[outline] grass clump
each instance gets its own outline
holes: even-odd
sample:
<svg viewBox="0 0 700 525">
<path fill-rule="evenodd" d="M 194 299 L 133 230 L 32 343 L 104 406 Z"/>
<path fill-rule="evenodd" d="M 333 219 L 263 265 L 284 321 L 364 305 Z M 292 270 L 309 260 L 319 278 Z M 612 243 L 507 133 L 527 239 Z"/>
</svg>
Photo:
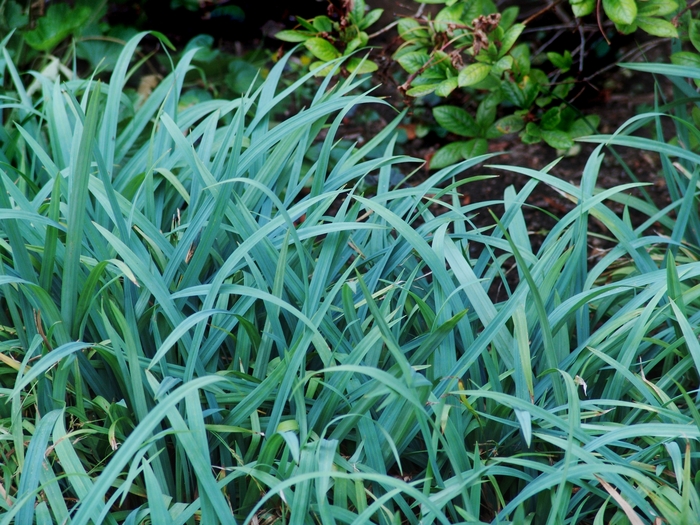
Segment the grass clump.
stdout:
<svg viewBox="0 0 700 525">
<path fill-rule="evenodd" d="M 380 101 L 356 91 L 362 82 L 352 76 L 336 84 L 328 76 L 305 111 L 276 122 L 274 108 L 307 79 L 278 90 L 286 59 L 276 65 L 258 90 L 234 101 L 212 101 L 181 108 L 178 102 L 191 51 L 140 106 L 122 95 L 139 35 L 126 45 L 108 85 L 85 80 L 56 84 L 38 76 L 42 96 L 31 100 L 6 52 L 5 72 L 13 83 L 3 99 L 0 209 L 1 233 L 0 383 L 1 523 L 357 523 L 617 523 L 686 522 L 700 511 L 696 474 L 700 415 L 696 408 L 700 348 L 696 335 L 700 267 L 694 237 L 696 163 L 689 166 L 690 180 L 679 179 L 682 200 L 663 210 L 624 194 L 635 183 L 603 191 L 594 187 L 603 156 L 601 146 L 592 154 L 579 188 L 544 171 L 508 168 L 530 177 L 522 190 L 507 189 L 497 229 L 474 229 L 469 217 L 494 203 L 461 204 L 460 187 L 485 177 L 455 178 L 487 155 L 440 171 L 421 184 L 390 187 L 392 169 L 411 169 L 412 159 L 393 155 L 393 131 L 400 117 L 365 145 L 341 150 L 336 141 L 342 120 L 355 105 Z M 578 202 L 534 252 L 521 208 L 539 184 L 549 184 Z M 605 224 L 617 244 L 601 260 L 589 265 L 587 245 L 591 217 Z M 605 206 L 614 199 L 648 214 L 648 222 L 637 227 Z M 507 299 L 496 303 L 487 292 L 494 284 L 505 287 Z M 673 235 L 646 234 L 656 221 Z M 319 140 L 322 145 L 316 160 L 308 161 L 307 152 Z M 505 277 L 511 266 L 518 272 L 517 287 Z M 447 210 L 436 215 L 433 202 Z"/>
</svg>

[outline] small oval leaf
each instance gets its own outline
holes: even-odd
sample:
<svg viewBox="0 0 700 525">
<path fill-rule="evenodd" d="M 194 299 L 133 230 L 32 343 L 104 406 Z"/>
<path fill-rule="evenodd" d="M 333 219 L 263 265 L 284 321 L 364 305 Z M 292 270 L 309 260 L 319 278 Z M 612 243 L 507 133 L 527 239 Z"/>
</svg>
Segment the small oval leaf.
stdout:
<svg viewBox="0 0 700 525">
<path fill-rule="evenodd" d="M 624 25 L 629 25 L 633 23 L 637 16 L 637 6 L 635 0 L 603 0 L 602 3 L 604 10 L 607 15 L 615 24 Z"/>
<path fill-rule="evenodd" d="M 644 31 L 652 35 L 664 38 L 678 38 L 678 32 L 675 26 L 670 22 L 664 19 L 639 16 L 636 19 L 637 26 Z"/>
<path fill-rule="evenodd" d="M 461 70 L 458 77 L 458 82 L 460 87 L 471 86 L 480 82 L 488 76 L 491 70 L 492 66 L 488 64 L 480 63 L 474 63 Z"/>
<path fill-rule="evenodd" d="M 689 23 L 689 31 L 688 31 L 691 42 L 697 51 L 700 52 L 700 20 L 695 19 L 691 19 Z"/>
<path fill-rule="evenodd" d="M 427 63 L 430 58 L 427 52 L 423 50 L 415 51 L 404 54 L 397 59 L 400 66 L 410 74 L 416 73 L 418 71 Z"/>
<path fill-rule="evenodd" d="M 297 42 L 303 42 L 313 37 L 313 33 L 296 30 L 284 30 L 275 34 L 275 38 L 283 41 L 296 43 Z"/>
<path fill-rule="evenodd" d="M 341 53 L 329 42 L 322 38 L 315 37 L 309 39 L 304 42 L 305 47 L 318 59 L 326 62 L 340 57 Z"/>
<path fill-rule="evenodd" d="M 457 77 L 451 77 L 441 82 L 436 89 L 435 92 L 436 95 L 442 97 L 446 97 L 453 91 L 458 87 L 458 81 Z"/>
<path fill-rule="evenodd" d="M 462 136 L 473 137 L 478 135 L 478 127 L 473 117 L 463 109 L 459 107 L 450 105 L 445 105 L 433 108 L 433 115 L 437 123 L 442 127 L 448 131 Z"/>
<path fill-rule="evenodd" d="M 574 143 L 570 136 L 565 132 L 558 130 L 542 130 L 541 134 L 542 138 L 547 144 L 556 149 L 567 150 L 572 147 Z"/>
<path fill-rule="evenodd" d="M 378 68 L 377 64 L 371 60 L 365 59 L 363 60 L 357 57 L 351 57 L 347 62 L 345 67 L 349 72 L 358 74 L 362 74 L 371 73 L 377 70 Z"/>
<path fill-rule="evenodd" d="M 439 149 L 431 159 L 430 162 L 430 169 L 440 169 L 464 160 L 462 153 L 463 148 L 464 148 L 467 142 L 454 142 Z"/>
<path fill-rule="evenodd" d="M 495 126 L 498 131 L 503 134 L 509 134 L 518 132 L 522 130 L 525 126 L 524 119 L 524 115 L 508 115 L 496 121 Z"/>
<path fill-rule="evenodd" d="M 501 40 L 501 46 L 498 54 L 499 58 L 504 56 L 513 46 L 522 32 L 525 28 L 525 25 L 520 23 L 514 25 L 506 31 Z"/>
<path fill-rule="evenodd" d="M 431 93 L 435 91 L 440 84 L 432 83 L 434 84 L 426 84 L 415 86 L 410 89 L 405 94 L 412 97 L 419 97 L 424 96 Z"/>
</svg>

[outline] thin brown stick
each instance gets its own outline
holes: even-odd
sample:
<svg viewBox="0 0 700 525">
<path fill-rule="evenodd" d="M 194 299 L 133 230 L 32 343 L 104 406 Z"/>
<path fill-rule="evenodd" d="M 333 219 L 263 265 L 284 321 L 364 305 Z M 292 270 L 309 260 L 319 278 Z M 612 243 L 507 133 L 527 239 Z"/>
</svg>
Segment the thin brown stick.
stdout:
<svg viewBox="0 0 700 525">
<path fill-rule="evenodd" d="M 398 25 L 399 21 L 398 20 L 389 24 L 383 28 L 369 35 L 368 34 L 368 39 L 371 39 L 376 37 L 388 31 L 394 27 Z"/>
<path fill-rule="evenodd" d="M 611 64 L 597 71 L 591 75 L 583 79 L 582 78 L 582 82 L 588 82 L 597 76 L 618 66 L 618 63 L 627 60 L 629 57 L 638 56 L 648 50 L 662 43 L 667 41 L 667 39 L 660 39 L 662 38 L 649 42 L 645 44 L 638 49 L 635 49 L 627 53 L 621 57 L 619 61 Z"/>
<path fill-rule="evenodd" d="M 578 28 L 580 36 L 580 41 L 581 41 L 580 45 L 579 56 L 579 73 L 583 73 L 584 61 L 584 52 L 586 39 L 585 38 L 585 33 L 583 29 L 583 25 L 579 21 Z"/>
<path fill-rule="evenodd" d="M 685 12 L 691 9 L 697 5 L 700 4 L 700 0 L 695 0 L 693 3 L 683 9 L 672 19 L 672 23 L 677 27 L 679 19 Z"/>
<path fill-rule="evenodd" d="M 52 351 L 53 349 L 44 331 L 41 319 L 41 314 L 39 310 L 34 310 L 34 316 L 35 324 L 38 333 L 42 339 L 48 351 Z"/>
<path fill-rule="evenodd" d="M 604 32 L 602 23 L 601 18 L 601 0 L 597 0 L 596 13 L 596 17 L 599 29 L 604 38 L 608 45 L 610 45 L 610 41 L 607 37 L 606 33 Z"/>
<path fill-rule="evenodd" d="M 537 18 L 545 13 L 550 10 L 554 8 L 559 4 L 560 4 L 562 0 L 555 0 L 554 2 L 545 7 L 541 9 L 537 12 L 529 17 L 525 21 L 521 22 L 525 25 L 528 25 L 531 21 Z"/>
<path fill-rule="evenodd" d="M 371 39 L 384 33 L 388 31 L 394 27 L 398 25 L 399 21 L 397 20 L 388 25 L 372 34 L 368 35 L 368 39 Z M 425 7 L 425 4 L 420 4 L 420 6 L 416 13 L 413 16 L 413 18 L 417 18 L 421 17 Z"/>
</svg>

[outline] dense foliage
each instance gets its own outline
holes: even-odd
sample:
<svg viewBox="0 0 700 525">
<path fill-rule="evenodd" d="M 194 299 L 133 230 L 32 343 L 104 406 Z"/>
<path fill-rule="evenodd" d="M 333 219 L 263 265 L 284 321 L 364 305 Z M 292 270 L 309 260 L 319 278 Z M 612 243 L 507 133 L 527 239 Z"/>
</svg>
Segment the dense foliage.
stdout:
<svg viewBox="0 0 700 525">
<path fill-rule="evenodd" d="M 417 160 L 394 154 L 395 131 L 404 114 L 361 146 L 339 142 L 345 117 L 358 105 L 383 102 L 362 91 L 363 79 L 328 74 L 305 109 L 282 120 L 276 109 L 301 89 L 312 73 L 287 86 L 280 83 L 290 56 L 281 59 L 258 87 L 238 99 L 183 103 L 182 84 L 197 50 L 186 51 L 171 73 L 143 98 L 124 95 L 142 33 L 124 45 L 107 83 L 77 78 L 63 83 L 40 74 L 21 75 L 2 41 L 2 75 L 7 87 L 0 102 L 0 523 L 274 523 L 633 523 L 691 523 L 700 511 L 698 463 L 700 351 L 697 335 L 700 277 L 699 156 L 694 152 L 700 133 L 686 107 L 698 97 L 683 77 L 700 78 L 698 71 L 686 66 L 636 66 L 674 78 L 677 101 L 634 119 L 616 135 L 581 138 L 598 144 L 577 186 L 555 177 L 556 165 L 539 170 L 501 166 L 528 178 L 522 189 L 507 188 L 501 202 L 462 202 L 462 186 L 487 181 L 491 168 L 464 171 L 497 158 L 480 155 L 413 183 Z M 664 209 L 627 193 L 636 183 L 603 190 L 595 187 L 607 144 L 636 147 L 659 153 L 671 202 Z M 534 250 L 522 209 L 530 195 L 545 183 L 577 203 Z M 592 220 L 609 232 L 610 249 L 594 257 L 587 250 Z M 493 228 L 476 228 L 470 219 L 501 203 L 505 210 Z M 661 121 L 669 111 L 677 126 L 674 144 L 663 139 Z M 655 141 L 634 135 L 646 123 L 657 129 Z M 626 211 L 620 218 L 609 203 L 624 203 Z M 629 211 L 647 218 L 633 225 Z M 392 184 L 396 172 L 406 176 L 401 184 Z"/>
<path fill-rule="evenodd" d="M 491 0 L 415 0 L 415 13 L 369 35 L 369 26 L 380 18 L 382 10 L 367 7 L 364 0 L 353 0 L 334 10 L 337 20 L 321 15 L 309 20 L 298 17 L 299 28 L 277 32 L 277 39 L 302 43 L 314 59 L 308 67 L 322 75 L 327 73 L 324 64 L 341 56 L 353 56 L 358 48 L 392 28 L 400 44 L 382 68 L 400 79 L 399 90 L 409 98 L 424 99 L 431 95 L 430 105 L 438 128 L 460 137 L 443 146 L 430 161 L 431 168 L 437 169 L 487 153 L 488 140 L 516 132 L 525 144 L 545 143 L 563 152 L 573 149 L 575 138 L 595 132 L 600 120 L 597 115 L 583 116 L 572 104 L 590 79 L 584 72 L 584 63 L 597 62 L 616 35 L 638 33 L 687 41 L 689 49 L 672 54 L 671 60 L 675 63 L 697 67 L 700 63 L 700 22 L 685 3 L 667 0 L 587 0 L 534 4 L 535 13 L 527 17 L 521 15 L 520 2 L 495 2 Z M 538 19 L 550 12 L 556 12 L 561 23 L 542 25 Z M 526 38 L 525 31 L 542 33 L 543 39 Z M 379 66 L 367 60 L 363 67 L 370 72 Z M 348 70 L 356 67 L 357 56 L 348 60 Z M 448 98 L 449 104 L 438 105 L 437 97 Z M 432 11 L 425 11 L 426 4 L 437 4 Z M 394 75 L 395 69 L 403 69 L 405 76 Z M 568 34 L 578 34 L 579 38 L 563 38 Z"/>
</svg>

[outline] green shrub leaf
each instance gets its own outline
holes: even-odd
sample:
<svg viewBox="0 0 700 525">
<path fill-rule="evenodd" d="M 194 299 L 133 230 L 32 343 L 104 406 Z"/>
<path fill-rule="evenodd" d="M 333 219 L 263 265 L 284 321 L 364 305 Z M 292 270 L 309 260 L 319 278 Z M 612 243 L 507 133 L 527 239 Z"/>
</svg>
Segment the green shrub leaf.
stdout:
<svg viewBox="0 0 700 525">
<path fill-rule="evenodd" d="M 450 77 L 440 83 L 436 89 L 435 92 L 436 95 L 442 97 L 446 97 L 455 90 L 458 86 L 458 77 Z"/>
<path fill-rule="evenodd" d="M 61 3 L 49 5 L 45 16 L 39 18 L 36 24 L 36 28 L 24 33 L 24 38 L 28 45 L 39 51 L 47 51 L 51 50 L 85 23 L 92 14 L 92 9 L 84 4 L 71 9 L 67 4 Z"/>
<path fill-rule="evenodd" d="M 552 91 L 552 95 L 560 99 L 565 99 L 571 90 L 575 85 L 573 80 L 569 78 L 570 79 L 566 79 L 561 83 L 557 84 Z"/>
<path fill-rule="evenodd" d="M 506 31 L 503 36 L 501 40 L 498 56 L 500 58 L 507 54 L 511 49 L 516 42 L 519 37 L 526 26 L 523 24 L 515 24 Z"/>
<path fill-rule="evenodd" d="M 461 141 L 459 142 L 454 142 L 439 149 L 430 160 L 430 169 L 440 169 L 454 164 L 462 160 L 463 161 L 462 150 L 466 143 Z"/>
<path fill-rule="evenodd" d="M 583 17 L 593 13 L 596 5 L 596 0 L 584 0 L 578 1 L 570 0 L 572 11 L 575 17 Z"/>
<path fill-rule="evenodd" d="M 570 136 L 566 132 L 558 130 L 542 130 L 541 135 L 542 139 L 549 145 L 554 148 L 562 150 L 566 150 L 572 147 L 574 143 Z"/>
<path fill-rule="evenodd" d="M 480 63 L 474 63 L 461 70 L 458 77 L 459 86 L 462 87 L 471 86 L 477 84 L 486 78 L 490 73 L 492 66 L 488 64 Z"/>
<path fill-rule="evenodd" d="M 636 19 L 636 23 L 639 28 L 652 35 L 664 38 L 678 38 L 678 32 L 675 26 L 669 21 L 659 18 L 653 18 L 638 16 Z"/>
<path fill-rule="evenodd" d="M 370 73 L 375 71 L 379 68 L 376 63 L 370 60 L 366 59 L 362 60 L 361 58 L 355 57 L 350 57 L 345 64 L 346 69 L 350 72 L 354 72 L 358 74 L 363 74 Z"/>
<path fill-rule="evenodd" d="M 430 160 L 430 169 L 440 169 L 454 164 L 463 160 L 469 159 L 484 154 L 488 152 L 488 142 L 482 138 L 478 138 L 467 141 L 460 141 L 451 143 L 439 149 Z"/>
<path fill-rule="evenodd" d="M 383 9 L 378 8 L 370 11 L 366 14 L 362 20 L 358 25 L 361 30 L 364 30 L 368 28 L 378 21 L 383 13 Z"/>
<path fill-rule="evenodd" d="M 312 20 L 312 24 L 317 31 L 320 32 L 330 33 L 333 29 L 333 23 L 329 17 L 321 15 L 316 17 Z"/>
<path fill-rule="evenodd" d="M 344 51 L 344 55 L 350 55 L 354 51 L 365 45 L 364 38 L 363 40 L 359 35 L 348 42 Z"/>
<path fill-rule="evenodd" d="M 615 24 L 622 25 L 628 25 L 633 24 L 637 16 L 637 6 L 635 0 L 603 0 L 602 3 L 604 10 L 607 15 Z"/>
<path fill-rule="evenodd" d="M 415 39 L 428 38 L 430 33 L 416 20 L 411 18 L 404 18 L 399 20 L 397 28 L 399 35 L 402 39 L 409 42 Z"/>
<path fill-rule="evenodd" d="M 493 66 L 492 71 L 493 75 L 500 78 L 503 72 L 507 71 L 512 69 L 514 62 L 513 58 L 510 56 L 504 56 L 497 61 Z"/>
<path fill-rule="evenodd" d="M 588 115 L 588 116 L 575 120 L 567 132 L 572 139 L 582 136 L 594 134 L 600 122 L 600 116 L 596 115 Z"/>
<path fill-rule="evenodd" d="M 498 26 L 507 31 L 516 21 L 519 13 L 519 6 L 511 6 L 507 7 L 501 11 L 501 19 Z"/>
<path fill-rule="evenodd" d="M 516 84 L 515 82 L 504 80 L 501 84 L 501 88 L 505 97 L 515 105 L 521 108 L 526 109 L 530 108 L 539 94 L 540 90 L 539 84 L 534 81 L 530 76 L 525 76 L 521 82 Z"/>
<path fill-rule="evenodd" d="M 502 100 L 502 99 L 497 92 L 493 92 L 481 102 L 477 108 L 475 117 L 477 126 L 482 130 L 487 128 L 493 124 L 496 118 L 498 107 Z"/>
<path fill-rule="evenodd" d="M 480 138 L 476 138 L 466 142 L 462 148 L 462 155 L 464 159 L 468 159 L 482 155 L 486 154 L 488 151 L 488 143 L 486 139 Z"/>
<path fill-rule="evenodd" d="M 697 51 L 700 52 L 700 20 L 696 19 L 691 19 L 689 22 L 688 34 L 691 42 Z"/>
<path fill-rule="evenodd" d="M 572 56 L 569 50 L 565 50 L 563 55 L 556 52 L 548 52 L 547 55 L 548 58 L 552 64 L 563 72 L 567 72 L 571 68 L 572 62 Z"/>
<path fill-rule="evenodd" d="M 437 123 L 446 130 L 455 134 L 468 137 L 474 137 L 478 135 L 479 129 L 473 117 L 466 111 L 460 107 L 448 105 L 433 108 L 433 115 Z"/>
<path fill-rule="evenodd" d="M 421 84 L 413 87 L 406 91 L 406 95 L 413 97 L 419 97 L 424 96 L 433 92 L 441 85 L 438 83 L 432 83 L 430 84 Z"/>
<path fill-rule="evenodd" d="M 332 73 L 334 66 L 324 61 L 314 61 L 309 65 L 309 69 L 316 77 L 329 75 Z"/>
<path fill-rule="evenodd" d="M 700 54 L 686 51 L 682 51 L 672 54 L 670 57 L 671 62 L 676 65 L 682 66 L 686 66 L 690 68 L 696 69 L 700 68 Z"/>
<path fill-rule="evenodd" d="M 678 10 L 678 3 L 672 0 L 643 0 L 638 6 L 638 15 L 647 17 L 654 16 L 665 16 L 673 13 Z"/>
<path fill-rule="evenodd" d="M 366 4 L 365 0 L 356 0 L 351 3 L 349 1 L 348 5 L 350 6 L 350 13 L 356 23 L 360 21 L 365 16 Z"/>
<path fill-rule="evenodd" d="M 436 31 L 441 32 L 447 31 L 449 24 L 462 24 L 463 22 L 462 17 L 465 6 L 465 2 L 459 2 L 448 6 L 439 11 L 435 18 L 434 26 Z"/>
<path fill-rule="evenodd" d="M 558 126 L 561 121 L 561 111 L 559 107 L 551 108 L 541 117 L 540 126 L 544 129 L 549 130 L 553 130 Z"/>
<path fill-rule="evenodd" d="M 525 117 L 522 115 L 516 115 L 514 114 L 503 117 L 495 122 L 495 128 L 502 134 L 508 134 L 515 133 L 520 131 L 524 128 L 525 124 Z"/>
<path fill-rule="evenodd" d="M 398 62 L 404 70 L 411 74 L 415 73 L 421 69 L 430 59 L 428 54 L 424 49 L 419 51 L 410 52 L 400 56 L 397 60 Z"/>
<path fill-rule="evenodd" d="M 343 55 L 329 42 L 323 38 L 315 37 L 309 39 L 304 42 L 305 47 L 318 59 L 327 62 L 333 60 Z"/>
<path fill-rule="evenodd" d="M 523 43 L 515 46 L 512 50 L 510 54 L 513 58 L 517 67 L 517 70 L 520 75 L 525 75 L 529 74 L 531 67 L 531 63 L 530 52 L 528 44 Z"/>
</svg>

